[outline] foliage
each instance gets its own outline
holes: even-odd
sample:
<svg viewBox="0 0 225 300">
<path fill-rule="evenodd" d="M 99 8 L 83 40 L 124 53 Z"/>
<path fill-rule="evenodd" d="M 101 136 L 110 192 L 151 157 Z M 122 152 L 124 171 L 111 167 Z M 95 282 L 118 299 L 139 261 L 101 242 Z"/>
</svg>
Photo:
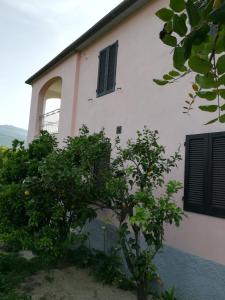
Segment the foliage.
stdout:
<svg viewBox="0 0 225 300">
<path fill-rule="evenodd" d="M 122 269 L 122 263 L 121 258 L 116 251 L 112 250 L 110 253 L 106 253 L 102 251 L 95 251 L 94 254 L 94 258 L 93 265 L 91 273 L 95 278 L 96 280 L 104 283 L 105 284 L 111 284 L 117 286 L 122 289 L 129 290 L 134 288 L 133 282 L 125 276 L 123 272 L 121 271 Z"/>
<path fill-rule="evenodd" d="M 124 288 L 130 288 L 135 283 L 139 300 L 146 300 L 149 289 L 149 283 L 157 277 L 157 269 L 153 262 L 154 256 L 163 246 L 165 224 L 174 224 L 179 227 L 183 213 L 173 200 L 173 196 L 181 187 L 179 182 L 171 181 L 164 185 L 164 176 L 170 172 L 181 158 L 178 151 L 167 158 L 165 154 L 165 147 L 159 144 L 159 136 L 157 131 L 152 132 L 146 128 L 141 132 L 137 131 L 137 139 L 128 141 L 126 147 L 122 148 L 118 139 L 116 141 L 114 158 L 109 159 L 112 151 L 110 141 L 102 131 L 98 133 L 90 134 L 87 128 L 83 127 L 78 136 L 65 140 L 64 148 L 59 148 L 54 137 L 44 132 L 25 149 L 23 142 L 15 141 L 12 148 L 5 152 L 2 166 L 0 170 L 0 239 L 15 249 L 26 248 L 55 257 L 63 256 L 68 247 L 82 232 L 83 225 L 96 217 L 99 210 L 109 209 L 119 222 L 119 244 L 118 251 L 122 250 L 132 277 L 130 281 L 121 271 L 121 263 L 117 252 L 106 253 L 87 249 L 78 248 L 73 256 L 75 265 L 90 267 L 95 278 L 106 283 L 112 283 Z M 160 194 L 158 188 L 166 190 Z"/>
<path fill-rule="evenodd" d="M 97 134 L 89 135 L 87 128 L 82 128 L 80 136 L 72 138 L 67 138 L 64 149 L 58 149 L 50 154 L 39 167 L 39 176 L 26 178 L 25 184 L 31 195 L 27 208 L 28 214 L 30 218 L 29 223 L 38 237 L 36 245 L 36 249 L 54 251 L 56 255 L 62 253 L 62 249 L 71 229 L 81 228 L 88 221 L 97 216 L 95 210 L 91 205 L 98 201 L 98 191 L 96 188 L 96 169 L 106 149 L 108 144 L 103 132 Z"/>
<path fill-rule="evenodd" d="M 21 257 L 14 253 L 5 253 L 0 254 L 0 299 L 5 300 L 29 300 L 32 298 L 25 292 L 23 292 L 23 287 L 18 289 L 21 283 L 24 283 L 24 280 L 30 276 L 41 270 L 47 270 L 54 268 L 61 267 L 63 262 L 63 267 L 70 266 L 75 266 L 81 268 L 90 268 L 90 273 L 96 280 L 101 282 L 104 284 L 111 284 L 116 286 L 125 290 L 129 290 L 134 288 L 132 283 L 121 271 L 122 264 L 120 256 L 114 251 L 107 254 L 103 252 L 88 248 L 83 244 L 75 249 L 68 249 L 63 259 L 48 261 L 42 256 L 35 257 L 30 260 Z M 46 280 L 51 280 L 53 279 L 46 276 Z"/>
<path fill-rule="evenodd" d="M 64 148 L 58 148 L 55 138 L 46 132 L 42 132 L 39 138 L 35 140 L 25 149 L 22 143 L 15 141 L 13 148 L 6 151 L 6 159 L 0 171 L 0 239 L 12 245 L 16 245 L 16 248 L 28 248 L 40 252 L 45 252 L 51 255 L 63 255 L 63 251 L 72 240 L 71 229 L 80 228 L 89 220 L 96 216 L 95 209 L 91 206 L 98 198 L 99 188 L 98 190 L 100 172 L 99 167 L 101 159 L 108 150 L 109 145 L 108 141 L 103 132 L 91 135 L 88 132 L 87 128 L 83 127 L 78 137 L 66 139 Z"/>
<path fill-rule="evenodd" d="M 175 296 L 175 289 L 174 287 L 164 292 L 160 295 L 160 300 L 176 300 L 177 298 Z"/>
<path fill-rule="evenodd" d="M 27 176 L 33 176 L 33 174 L 38 174 L 38 168 L 41 161 L 51 152 L 56 148 L 56 141 L 52 136 L 45 132 L 43 132 L 38 139 L 33 141 L 30 145 L 28 149 L 25 150 L 24 143 L 17 140 L 14 141 L 11 149 L 4 150 L 4 158 L 2 161 L 2 165 L 0 168 L 0 240 L 7 243 L 10 248 L 14 248 L 14 250 L 25 247 L 28 243 L 32 244 L 30 240 L 29 217 L 27 214 L 27 200 L 29 193 L 25 188 L 24 181 Z"/>
<path fill-rule="evenodd" d="M 158 187 L 162 187 L 164 183 L 164 175 L 170 172 L 172 168 L 176 166 L 177 161 L 181 159 L 178 152 L 168 158 L 165 157 L 165 148 L 158 143 L 159 136 L 157 131 L 152 132 L 146 128 L 141 132 L 138 131 L 136 141 L 129 140 L 125 148 L 121 148 L 117 140 L 117 157 L 112 163 L 111 177 L 107 181 L 107 190 L 106 195 L 110 200 L 110 207 L 117 218 L 119 222 L 120 245 L 124 254 L 129 269 L 136 284 L 139 300 L 147 299 L 150 282 L 157 278 L 157 269 L 153 262 L 154 255 L 163 247 L 164 231 L 165 223 L 170 224 L 174 223 L 178 227 L 182 219 L 183 211 L 173 201 L 173 196 L 181 188 L 181 184 L 175 181 L 171 181 L 167 183 L 165 192 L 160 196 L 156 196 Z"/>
<path fill-rule="evenodd" d="M 216 113 L 215 118 L 206 124 L 211 124 L 217 121 L 225 124 L 225 113 L 224 115 L 225 106 L 224 102 L 225 96 L 225 88 L 224 90 L 225 79 L 225 0 L 170 0 L 169 8 L 161 8 L 156 14 L 164 23 L 163 29 L 160 33 L 160 38 L 164 44 L 172 47 L 173 57 L 173 65 L 175 69 L 164 75 L 162 80 L 155 79 L 155 84 L 164 85 L 173 83 L 191 72 L 195 72 L 195 80 L 192 86 L 192 90 L 184 108 L 184 113 L 188 113 L 191 109 L 197 97 L 206 100 L 206 103 L 199 106 L 202 111 Z"/>
<path fill-rule="evenodd" d="M 125 290 L 130 290 L 134 288 L 133 282 L 122 272 L 122 264 L 121 257 L 118 252 L 113 249 L 107 254 L 103 251 L 88 248 L 83 244 L 75 249 L 67 251 L 67 261 L 72 264 L 80 268 L 90 268 L 90 273 L 96 280 L 101 282 L 104 284 L 111 284 Z"/>
<path fill-rule="evenodd" d="M 83 269 L 84 268 L 91 268 L 93 264 L 93 259 L 94 255 L 91 249 L 87 247 L 83 244 L 81 244 L 81 245 L 74 249 L 71 249 L 67 251 L 66 255 L 66 259 L 70 264 L 74 265 L 79 268 Z"/>
<path fill-rule="evenodd" d="M 5 153 L 7 149 L 8 148 L 0 146 L 0 169 L 2 167 L 5 154 Z"/>
<path fill-rule="evenodd" d="M 21 257 L 16 254 L 10 253 L 1 253 L 0 256 L 0 300 L 27 300 L 31 298 L 27 295 L 17 291 L 18 286 L 23 282 L 25 278 L 32 275 L 38 271 L 42 269 L 47 269 L 48 265 L 45 264 L 41 258 L 34 258 L 29 261 Z"/>
</svg>

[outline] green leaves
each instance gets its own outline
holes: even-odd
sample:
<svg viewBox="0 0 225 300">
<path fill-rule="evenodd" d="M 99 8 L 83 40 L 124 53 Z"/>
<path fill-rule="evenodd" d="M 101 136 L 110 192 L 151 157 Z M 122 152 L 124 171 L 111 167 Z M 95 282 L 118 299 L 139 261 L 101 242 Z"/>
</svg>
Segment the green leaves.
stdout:
<svg viewBox="0 0 225 300">
<path fill-rule="evenodd" d="M 176 14 L 175 14 L 173 18 L 173 31 L 177 33 L 179 36 L 184 37 L 187 32 L 187 28 L 185 20 L 183 17 Z"/>
<path fill-rule="evenodd" d="M 165 80 L 153 79 L 154 82 L 158 85 L 162 86 L 167 84 L 169 82 Z"/>
<path fill-rule="evenodd" d="M 169 75 L 167 74 L 166 73 L 163 77 L 164 80 L 169 81 L 173 79 L 174 78 Z"/>
<path fill-rule="evenodd" d="M 210 16 L 210 19 L 213 23 L 218 24 L 218 23 L 221 24 L 225 24 L 225 3 L 223 3 L 220 7 L 212 11 L 209 16 Z"/>
<path fill-rule="evenodd" d="M 218 106 L 216 105 L 208 105 L 204 106 L 199 106 L 199 109 L 206 112 L 216 112 L 218 108 Z"/>
<path fill-rule="evenodd" d="M 220 54 L 224 52 L 225 50 L 225 38 L 224 40 L 225 32 L 225 26 L 223 25 L 224 26 L 220 26 L 220 30 L 218 30 L 218 34 L 219 34 L 216 45 L 216 50 L 215 48 L 216 54 Z"/>
<path fill-rule="evenodd" d="M 176 47 L 174 51 L 173 60 L 173 64 L 176 69 L 181 70 L 183 69 L 186 59 L 185 58 L 185 49 L 182 47 Z"/>
<path fill-rule="evenodd" d="M 173 181 L 169 181 L 167 184 L 167 191 L 168 195 L 171 195 L 178 192 L 179 190 L 183 188 L 183 187 L 182 183 L 178 181 L 172 180 Z"/>
<path fill-rule="evenodd" d="M 191 56 L 188 63 L 190 68 L 197 73 L 204 74 L 208 73 L 211 69 L 212 66 L 210 62 L 199 57 L 200 56 L 194 55 L 196 56 Z"/>
<path fill-rule="evenodd" d="M 218 80 L 219 85 L 225 85 L 225 74 L 221 76 Z"/>
<path fill-rule="evenodd" d="M 169 72 L 169 75 L 173 77 L 181 76 L 180 75 L 180 73 L 174 70 L 173 70 Z"/>
<path fill-rule="evenodd" d="M 163 85 L 168 83 L 172 83 L 188 74 L 192 71 L 196 73 L 195 81 L 192 87 L 193 91 L 189 95 L 190 99 L 185 101 L 185 113 L 189 113 L 195 101 L 196 97 L 210 101 L 218 100 L 217 104 L 213 105 L 201 105 L 200 108 L 203 111 L 213 112 L 218 110 L 218 112 L 223 110 L 225 106 L 220 103 L 221 99 L 225 99 L 225 89 L 221 86 L 225 86 L 225 0 L 208 0 L 204 1 L 196 0 L 169 0 L 169 8 L 163 8 L 157 12 L 157 16 L 165 22 L 162 30 L 160 33 L 160 38 L 164 44 L 174 48 L 172 52 L 173 54 L 173 62 L 174 70 L 164 75 L 162 80 L 155 80 L 156 84 Z M 207 123 L 211 124 L 219 119 L 217 118 Z"/>
<path fill-rule="evenodd" d="M 225 114 L 219 117 L 219 122 L 221 123 L 225 123 Z"/>
<path fill-rule="evenodd" d="M 221 111 L 224 111 L 225 109 L 225 104 L 223 104 L 220 108 Z"/>
<path fill-rule="evenodd" d="M 171 83 L 179 78 L 177 78 L 177 77 L 182 75 L 178 72 L 174 70 L 173 70 L 171 71 L 167 74 L 163 75 L 163 80 L 157 79 L 153 79 L 153 81 L 157 84 L 161 86 Z"/>
<path fill-rule="evenodd" d="M 215 88 L 216 87 L 216 83 L 214 78 L 212 74 L 211 73 L 203 76 L 199 75 L 196 75 L 196 81 L 199 85 L 199 86 L 204 89 L 208 89 Z"/>
<path fill-rule="evenodd" d="M 201 8 L 201 12 L 202 18 L 203 20 L 207 20 L 209 19 L 209 15 L 213 9 L 214 4 L 214 0 L 209 0 L 211 1 L 207 1 L 205 5 Z"/>
<path fill-rule="evenodd" d="M 217 64 L 216 65 L 218 74 L 220 75 L 224 73 L 225 73 L 225 55 L 223 55 L 219 57 L 217 61 Z"/>
<path fill-rule="evenodd" d="M 182 12 L 185 8 L 185 1 L 183 0 L 170 0 L 170 8 L 176 12 L 178 13 Z"/>
<path fill-rule="evenodd" d="M 209 125 L 214 123 L 218 121 L 218 118 L 214 118 L 216 119 L 211 120 L 204 125 Z"/>
<path fill-rule="evenodd" d="M 220 96 L 224 99 L 225 99 L 225 89 L 219 89 L 218 91 Z"/>
<path fill-rule="evenodd" d="M 195 27 L 196 26 L 200 23 L 201 19 L 201 14 L 200 16 L 199 10 L 195 5 L 193 0 L 188 0 L 186 3 L 186 9 L 191 27 Z"/>
<path fill-rule="evenodd" d="M 159 138 L 157 131 L 151 131 L 146 128 L 141 132 L 138 132 L 136 140 L 129 141 L 125 149 L 120 149 L 121 158 L 119 167 L 120 169 L 122 164 L 125 169 L 124 173 L 127 173 L 126 167 L 131 165 L 129 175 L 134 179 L 135 191 L 131 191 L 125 202 L 120 201 L 118 204 L 123 203 L 125 205 L 115 206 L 115 210 L 119 218 L 124 215 L 123 222 L 120 222 L 120 239 L 122 242 L 122 247 L 125 256 L 129 261 L 128 267 L 133 275 L 135 271 L 135 280 L 142 278 L 144 273 L 147 282 L 154 277 L 155 269 L 152 259 L 158 251 L 163 245 L 165 223 L 179 225 L 184 214 L 181 208 L 178 207 L 173 200 L 174 196 L 182 186 L 180 182 L 171 181 L 166 185 L 164 194 L 159 197 L 155 197 L 155 190 L 164 183 L 164 174 L 170 172 L 171 168 L 175 167 L 177 161 L 181 159 L 179 153 L 175 153 L 172 157 L 165 158 L 165 149 L 163 145 L 158 144 Z M 142 248 L 138 236 L 142 235 L 145 240 L 146 245 L 145 249 Z M 119 198 L 115 196 L 117 202 Z"/>
<path fill-rule="evenodd" d="M 176 37 L 172 36 L 168 34 L 161 40 L 165 43 L 163 44 L 165 44 L 169 46 L 175 47 L 177 45 L 177 41 Z"/>
<path fill-rule="evenodd" d="M 174 14 L 172 10 L 165 8 L 164 8 L 160 9 L 160 10 L 156 12 L 156 16 L 158 16 L 162 21 L 167 22 L 171 20 Z"/>
<path fill-rule="evenodd" d="M 105 136 L 104 132 L 89 134 L 88 129 L 85 125 L 77 136 L 67 138 L 63 148 L 59 148 L 51 135 L 43 132 L 39 138 L 31 143 L 27 148 L 17 144 L 14 149 L 6 151 L 7 159 L 0 168 L 0 235 L 3 234 L 23 240 L 22 246 L 30 247 L 39 253 L 44 252 L 50 257 L 61 256 L 74 241 L 75 233 L 79 244 L 86 241 L 87 236 L 81 235 L 83 226 L 98 216 L 96 211 L 106 208 L 116 217 L 119 225 L 118 253 L 122 250 L 127 262 L 128 267 L 136 286 L 142 282 L 147 287 L 149 282 L 155 278 L 156 268 L 153 261 L 155 254 L 163 247 L 164 239 L 165 223 L 179 225 L 184 214 L 181 208 L 176 205 L 173 198 L 175 193 L 181 188 L 181 184 L 175 181 L 169 182 L 161 195 L 156 197 L 156 192 L 164 183 L 165 174 L 169 174 L 181 159 L 180 152 L 176 152 L 170 156 L 165 155 L 165 147 L 159 143 L 159 135 L 157 131 L 151 131 L 146 128 L 142 131 L 138 131 L 136 140 L 129 140 L 123 149 L 116 140 L 114 157 L 110 160 L 111 148 L 110 139 Z M 105 283 L 116 281 L 113 274 L 118 271 L 117 278 L 121 282 L 121 273 L 112 266 L 120 267 L 120 262 L 114 254 L 114 250 L 110 257 L 101 252 L 94 257 L 90 251 L 80 247 L 78 252 L 83 251 L 86 258 L 85 267 L 93 259 L 98 262 L 103 262 L 98 275 L 107 274 Z M 20 172 L 20 178 L 3 178 L 3 167 L 7 174 L 18 164 L 21 169 L 25 167 L 24 172 Z M 141 247 L 140 235 L 144 238 L 146 247 Z M 166 73 L 165 77 L 169 79 L 174 78 Z M 171 71 L 172 75 L 176 76 L 180 73 Z M 146 299 L 148 295 L 148 289 L 145 289 Z M 104 226 L 104 238 L 107 230 Z M 134 184 L 135 190 L 131 188 Z"/>
<path fill-rule="evenodd" d="M 216 92 L 212 91 L 201 91 L 196 93 L 198 97 L 203 98 L 210 101 L 215 100 L 216 96 L 217 96 Z"/>
</svg>

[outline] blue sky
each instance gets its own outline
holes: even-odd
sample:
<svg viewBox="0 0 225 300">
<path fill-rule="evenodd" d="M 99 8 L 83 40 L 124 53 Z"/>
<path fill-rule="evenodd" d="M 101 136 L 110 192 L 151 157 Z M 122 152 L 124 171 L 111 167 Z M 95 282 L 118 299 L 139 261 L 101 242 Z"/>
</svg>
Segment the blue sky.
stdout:
<svg viewBox="0 0 225 300">
<path fill-rule="evenodd" d="M 8 124 L 24 128 L 28 127 L 31 92 L 31 87 L 25 84 L 25 80 L 33 74 L 72 42 L 113 8 L 121 2 L 121 0 L 21 0 L 0 0 L 0 34 L 1 38 L 0 45 L 0 90 L 1 94 L 0 99 L 0 125 L 4 124 Z"/>
</svg>

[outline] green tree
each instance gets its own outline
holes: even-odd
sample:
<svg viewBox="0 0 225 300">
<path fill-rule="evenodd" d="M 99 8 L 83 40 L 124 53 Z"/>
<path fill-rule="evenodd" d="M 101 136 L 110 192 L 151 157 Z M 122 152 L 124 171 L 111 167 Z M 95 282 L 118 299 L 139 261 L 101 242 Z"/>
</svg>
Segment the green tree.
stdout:
<svg viewBox="0 0 225 300">
<path fill-rule="evenodd" d="M 59 148 L 54 137 L 44 132 L 25 149 L 22 142 L 15 141 L 12 149 L 7 150 L 0 171 L 0 239 L 14 246 L 26 248 L 54 256 L 62 255 L 71 241 L 71 229 L 75 229 L 79 233 L 85 223 L 96 217 L 99 210 L 109 209 L 117 219 L 119 226 L 119 244 L 137 288 L 138 300 L 147 300 L 150 282 L 156 278 L 157 269 L 153 262 L 154 255 L 163 247 L 165 223 L 179 225 L 183 215 L 182 209 L 177 206 L 173 200 L 173 195 L 182 187 L 179 182 L 171 181 L 164 185 L 164 175 L 170 172 L 180 159 L 178 152 L 167 158 L 165 154 L 165 148 L 159 144 L 159 136 L 157 131 L 153 132 L 145 128 L 143 132 L 139 132 L 136 141 L 129 140 L 125 148 L 121 147 L 118 139 L 113 150 L 110 141 L 102 131 L 98 133 L 90 134 L 87 128 L 83 127 L 78 136 L 66 140 L 63 148 Z M 160 195 L 158 189 L 165 187 L 165 191 Z"/>
<path fill-rule="evenodd" d="M 58 148 L 47 156 L 46 159 L 39 164 L 38 173 L 33 176 L 27 177 L 24 183 L 30 195 L 27 198 L 27 212 L 29 219 L 29 226 L 35 235 L 35 239 L 34 244 L 36 249 L 43 251 L 49 251 L 55 255 L 62 255 L 69 238 L 71 229 L 80 232 L 85 223 L 96 217 L 96 213 L 100 190 L 97 186 L 98 182 L 97 170 L 102 157 L 108 153 L 109 142 L 103 132 L 93 134 L 89 134 L 87 128 L 83 127 L 78 136 L 66 140 L 63 148 Z"/>
<path fill-rule="evenodd" d="M 160 33 L 160 38 L 162 42 L 172 48 L 174 69 L 163 76 L 163 79 L 154 79 L 155 83 L 162 85 L 173 83 L 191 72 L 195 72 L 195 80 L 192 86 L 192 90 L 189 94 L 189 99 L 185 101 L 184 113 L 189 113 L 193 106 L 197 97 L 207 100 L 205 104 L 199 106 L 199 109 L 216 114 L 214 118 L 206 124 L 211 124 L 218 121 L 225 124 L 225 91 L 224 87 L 225 83 L 225 0 L 170 0 L 169 7 L 161 8 L 156 14 L 164 23 L 162 31 Z"/>
<path fill-rule="evenodd" d="M 174 223 L 178 227 L 182 219 L 183 213 L 182 209 L 177 206 L 173 199 L 174 194 L 181 188 L 181 184 L 175 181 L 171 181 L 166 184 L 165 191 L 162 195 L 158 195 L 158 188 L 162 188 L 164 184 L 164 175 L 170 172 L 171 170 L 181 158 L 178 152 L 168 158 L 165 155 L 165 148 L 158 143 L 159 136 L 157 131 L 153 132 L 145 128 L 142 132 L 137 132 L 137 138 L 135 141 L 129 140 L 125 148 L 121 148 L 117 140 L 117 157 L 112 161 L 111 178 L 110 175 L 106 183 L 106 196 L 109 200 L 111 209 L 119 222 L 119 233 L 120 237 L 119 242 L 127 263 L 129 269 L 136 284 L 138 300 L 147 300 L 150 286 L 149 283 L 157 277 L 157 269 L 152 260 L 156 254 L 163 246 L 165 224 L 170 224 Z"/>
<path fill-rule="evenodd" d="M 0 146 L 0 169 L 2 167 L 5 154 L 5 153 L 7 149 L 8 148 Z"/>
<path fill-rule="evenodd" d="M 29 234 L 29 220 L 26 209 L 29 192 L 25 189 L 24 182 L 27 177 L 38 173 L 38 168 L 41 161 L 50 153 L 54 150 L 57 145 L 55 138 L 45 132 L 42 132 L 39 138 L 33 141 L 29 146 L 27 150 L 24 146 L 24 143 L 17 140 L 13 140 L 12 148 L 4 150 L 3 156 L 0 167 L 0 239 L 14 248 L 26 247 L 24 245 L 30 241 Z"/>
<path fill-rule="evenodd" d="M 72 242 L 71 237 L 71 229 L 81 229 L 84 224 L 96 216 L 97 207 L 93 207 L 93 204 L 97 205 L 100 194 L 101 178 L 104 168 L 101 167 L 102 159 L 105 155 L 109 155 L 110 147 L 109 141 L 102 132 L 90 135 L 87 128 L 83 127 L 79 135 L 73 138 L 68 138 L 65 142 L 65 147 L 59 148 L 55 138 L 46 132 L 42 132 L 39 137 L 32 142 L 26 149 L 22 142 L 14 141 L 13 147 L 5 152 L 3 164 L 0 168 L 0 239 L 15 248 L 28 248 L 39 252 L 43 252 L 53 256 L 63 255 L 63 251 L 67 248 L 68 243 Z"/>
</svg>

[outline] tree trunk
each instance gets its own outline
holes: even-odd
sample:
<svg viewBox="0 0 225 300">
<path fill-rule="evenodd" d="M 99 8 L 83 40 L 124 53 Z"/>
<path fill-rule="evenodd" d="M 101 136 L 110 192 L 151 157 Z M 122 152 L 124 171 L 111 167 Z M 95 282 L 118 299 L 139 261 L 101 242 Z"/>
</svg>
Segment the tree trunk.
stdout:
<svg viewBox="0 0 225 300">
<path fill-rule="evenodd" d="M 137 285 L 137 300 L 148 300 L 148 291 L 147 284 L 143 283 L 141 283 Z"/>
</svg>

